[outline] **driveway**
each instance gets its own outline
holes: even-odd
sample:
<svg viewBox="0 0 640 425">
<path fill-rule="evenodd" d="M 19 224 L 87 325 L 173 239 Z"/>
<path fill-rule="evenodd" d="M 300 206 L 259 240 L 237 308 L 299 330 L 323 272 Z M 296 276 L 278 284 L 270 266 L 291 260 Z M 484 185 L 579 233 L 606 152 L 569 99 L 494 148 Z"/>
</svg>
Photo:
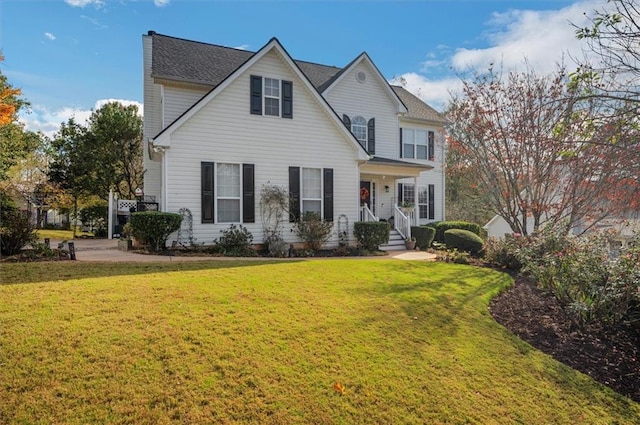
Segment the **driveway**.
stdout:
<svg viewBox="0 0 640 425">
<path fill-rule="evenodd" d="M 180 262 L 205 261 L 254 260 L 263 260 L 266 258 L 260 257 L 217 257 L 205 256 L 201 257 L 185 256 L 152 255 L 136 253 L 135 251 L 121 251 L 117 249 L 118 239 L 75 239 L 73 241 L 75 248 L 77 261 L 86 262 Z M 426 260 L 433 261 L 436 255 L 422 251 L 390 251 L 388 256 L 372 257 L 363 257 L 369 259 L 384 259 L 391 258 L 405 260 Z M 51 247 L 56 247 L 61 241 L 55 240 L 51 240 Z M 334 258 L 346 258 L 344 257 L 331 257 Z M 326 260 L 332 258 L 321 258 Z"/>
</svg>

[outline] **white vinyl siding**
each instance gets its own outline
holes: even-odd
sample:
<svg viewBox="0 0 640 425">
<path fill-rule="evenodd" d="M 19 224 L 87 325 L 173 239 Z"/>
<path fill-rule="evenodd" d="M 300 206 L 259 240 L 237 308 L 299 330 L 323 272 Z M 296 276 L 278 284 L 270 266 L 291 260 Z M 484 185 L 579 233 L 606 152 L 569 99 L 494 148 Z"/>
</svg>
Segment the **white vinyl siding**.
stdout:
<svg viewBox="0 0 640 425">
<path fill-rule="evenodd" d="M 164 115 L 164 125 L 168 126 L 186 111 L 208 92 L 204 89 L 196 89 L 179 87 L 165 86 L 164 91 L 163 107 Z"/>
<path fill-rule="evenodd" d="M 357 221 L 358 189 L 357 149 L 344 133 L 340 122 L 332 122 L 328 115 L 304 84 L 285 64 L 279 56 L 273 52 L 267 54 L 249 69 L 234 80 L 181 126 L 171 134 L 171 147 L 167 150 L 168 166 L 168 211 L 176 212 L 182 208 L 189 208 L 194 217 L 201 217 L 200 162 L 205 161 L 243 164 L 248 163 L 255 164 L 255 198 L 258 205 L 262 186 L 268 183 L 288 188 L 288 168 L 293 165 L 303 168 L 332 168 L 334 172 L 334 217 L 345 214 L 351 223 Z M 267 119 L 260 115 L 252 115 L 248 106 L 250 75 L 271 76 L 278 79 L 292 81 L 295 107 L 295 119 Z M 220 231 L 229 228 L 229 224 L 203 224 L 194 219 L 193 232 L 199 243 L 208 244 L 220 236 Z M 263 238 L 263 226 L 259 219 L 254 223 L 242 224 L 253 234 L 255 243 L 261 243 Z M 290 243 L 297 242 L 295 234 L 290 231 L 292 224 L 286 223 L 282 236 Z M 338 244 L 335 234 L 330 243 Z M 259 215 L 258 206 L 255 213 Z"/>
<path fill-rule="evenodd" d="M 375 117 L 375 156 L 390 158 L 399 158 L 398 141 L 399 137 L 397 111 L 398 113 L 398 103 L 390 97 L 385 88 L 374 73 L 375 72 L 365 61 L 354 68 L 337 83 L 325 96 L 328 101 L 341 118 L 343 113 L 352 118 L 356 115 L 369 118 Z M 357 82 L 355 75 L 360 71 L 365 72 L 367 77 L 364 83 Z"/>
</svg>

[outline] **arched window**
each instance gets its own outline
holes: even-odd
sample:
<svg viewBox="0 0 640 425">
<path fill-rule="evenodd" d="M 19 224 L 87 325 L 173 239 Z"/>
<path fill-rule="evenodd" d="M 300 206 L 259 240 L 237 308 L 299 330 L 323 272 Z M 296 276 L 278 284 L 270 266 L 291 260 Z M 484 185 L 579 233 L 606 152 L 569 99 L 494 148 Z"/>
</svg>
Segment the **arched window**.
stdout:
<svg viewBox="0 0 640 425">
<path fill-rule="evenodd" d="M 367 121 L 363 117 L 359 116 L 355 116 L 351 121 L 351 130 L 353 134 L 359 141 L 366 148 L 367 140 Z"/>
</svg>

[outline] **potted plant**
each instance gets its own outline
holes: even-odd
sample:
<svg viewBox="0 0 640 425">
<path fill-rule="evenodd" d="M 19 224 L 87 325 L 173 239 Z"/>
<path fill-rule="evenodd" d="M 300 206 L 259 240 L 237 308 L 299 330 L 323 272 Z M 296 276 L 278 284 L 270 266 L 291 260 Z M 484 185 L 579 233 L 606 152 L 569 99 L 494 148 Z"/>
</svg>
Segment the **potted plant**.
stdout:
<svg viewBox="0 0 640 425">
<path fill-rule="evenodd" d="M 400 210 L 404 212 L 405 213 L 409 213 L 413 212 L 415 206 L 413 203 L 405 201 L 400 204 Z"/>
<path fill-rule="evenodd" d="M 411 237 L 411 238 L 406 240 L 405 243 L 407 251 L 408 250 L 415 250 L 416 244 L 416 239 L 415 237 Z"/>
<path fill-rule="evenodd" d="M 118 242 L 118 249 L 122 251 L 128 251 L 133 249 L 133 243 L 131 235 L 131 227 L 130 223 L 126 223 L 123 227 L 120 234 L 120 238 Z"/>
</svg>

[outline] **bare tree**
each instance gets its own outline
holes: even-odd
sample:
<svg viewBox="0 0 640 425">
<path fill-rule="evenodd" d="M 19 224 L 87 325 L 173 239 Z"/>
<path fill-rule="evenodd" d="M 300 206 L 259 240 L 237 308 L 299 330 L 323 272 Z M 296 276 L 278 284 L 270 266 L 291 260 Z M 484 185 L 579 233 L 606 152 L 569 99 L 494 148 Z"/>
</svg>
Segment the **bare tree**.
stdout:
<svg viewBox="0 0 640 425">
<path fill-rule="evenodd" d="M 617 192 L 619 182 L 617 165 L 619 152 L 610 143 L 602 146 L 587 142 L 607 130 L 607 126 L 593 119 L 594 103 L 580 99 L 567 86 L 567 74 L 562 66 L 549 76 L 538 76 L 532 69 L 504 74 L 491 67 L 486 74 L 475 73 L 472 79 L 463 81 L 462 94 L 453 97 L 447 114 L 452 123 L 449 128 L 450 137 L 463 149 L 476 172 L 476 181 L 488 193 L 488 201 L 495 212 L 504 218 L 514 231 L 527 235 L 531 227 L 535 232 L 542 224 L 560 226 L 566 231 L 578 225 L 592 224 L 612 213 L 611 205 L 604 194 Z"/>
</svg>

